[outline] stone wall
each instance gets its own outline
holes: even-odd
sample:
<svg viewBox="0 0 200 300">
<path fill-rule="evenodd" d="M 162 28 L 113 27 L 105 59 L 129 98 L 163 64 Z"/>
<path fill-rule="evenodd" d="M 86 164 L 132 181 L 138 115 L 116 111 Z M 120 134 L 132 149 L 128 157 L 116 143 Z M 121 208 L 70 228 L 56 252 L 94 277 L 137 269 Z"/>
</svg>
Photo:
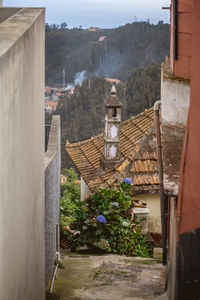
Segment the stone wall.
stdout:
<svg viewBox="0 0 200 300">
<path fill-rule="evenodd" d="M 0 277 L 0 299 L 7 300 L 15 299 L 26 300 L 45 299 L 45 285 L 44 258 L 45 254 L 44 233 L 44 40 L 44 9 L 34 9 L 26 8 L 18 11 L 0 25 L 0 101 L 1 105 L 0 114 L 0 187 L 0 264 L 1 268 Z"/>
<path fill-rule="evenodd" d="M 45 279 L 47 284 L 52 274 L 54 267 L 54 261 L 56 257 L 56 251 L 59 251 L 59 235 L 60 203 L 60 165 L 61 161 L 60 146 L 60 116 L 53 116 L 52 120 L 50 133 L 48 143 L 47 151 L 45 155 Z"/>
</svg>

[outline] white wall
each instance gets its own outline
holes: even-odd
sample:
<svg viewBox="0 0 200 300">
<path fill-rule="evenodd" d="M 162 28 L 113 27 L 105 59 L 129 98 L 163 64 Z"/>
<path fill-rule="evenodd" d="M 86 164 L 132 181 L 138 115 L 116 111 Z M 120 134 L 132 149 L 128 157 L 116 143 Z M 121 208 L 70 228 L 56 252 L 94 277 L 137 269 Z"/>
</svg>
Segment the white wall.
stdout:
<svg viewBox="0 0 200 300">
<path fill-rule="evenodd" d="M 91 193 L 91 192 L 88 186 L 84 180 L 82 176 L 81 177 L 81 201 L 83 201 L 88 194 Z"/>
<path fill-rule="evenodd" d="M 161 108 L 162 112 L 162 122 L 166 122 L 171 124 L 174 125 L 186 125 L 188 111 L 190 100 L 190 85 L 188 81 L 186 80 L 181 80 L 168 75 L 164 68 L 164 64 L 162 64 L 161 85 L 161 94 L 162 104 Z"/>
<path fill-rule="evenodd" d="M 154 233 L 161 233 L 161 222 L 160 203 L 160 197 L 158 193 L 154 194 L 141 194 L 134 196 L 138 199 L 147 203 L 147 207 L 149 210 L 148 227 L 148 231 Z"/>
<path fill-rule="evenodd" d="M 21 10 L 7 20 L 0 24 L 0 101 L 1 104 L 0 115 L 0 194 L 0 264 L 1 268 L 0 277 L 0 299 L 5 300 L 40 300 L 45 299 L 44 252 L 44 9 L 26 9 Z"/>
</svg>

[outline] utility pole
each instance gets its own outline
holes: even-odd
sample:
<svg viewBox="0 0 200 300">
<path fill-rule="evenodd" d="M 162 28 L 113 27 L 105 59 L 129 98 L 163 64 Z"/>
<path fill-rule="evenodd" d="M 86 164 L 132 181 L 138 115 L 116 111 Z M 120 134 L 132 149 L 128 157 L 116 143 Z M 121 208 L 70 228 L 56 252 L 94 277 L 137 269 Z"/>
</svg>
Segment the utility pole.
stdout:
<svg viewBox="0 0 200 300">
<path fill-rule="evenodd" d="M 65 69 L 63 67 L 63 89 L 65 89 Z"/>
</svg>

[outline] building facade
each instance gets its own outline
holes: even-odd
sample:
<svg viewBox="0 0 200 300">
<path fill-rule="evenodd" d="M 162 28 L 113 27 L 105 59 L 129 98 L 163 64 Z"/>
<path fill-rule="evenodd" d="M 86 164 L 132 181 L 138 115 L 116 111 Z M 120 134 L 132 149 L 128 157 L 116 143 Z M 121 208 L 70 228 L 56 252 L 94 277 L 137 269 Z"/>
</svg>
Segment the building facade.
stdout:
<svg viewBox="0 0 200 300">
<path fill-rule="evenodd" d="M 198 181 L 198 175 L 200 164 L 200 152 L 199 109 L 200 89 L 199 85 L 200 79 L 199 71 L 200 63 L 199 51 L 200 47 L 200 5 L 199 1 L 179 0 L 181 1 L 173 0 L 171 3 L 171 22 L 170 53 L 170 61 L 162 64 L 161 104 L 162 136 L 164 175 L 164 195 L 165 203 L 164 214 L 168 216 L 166 219 L 167 236 L 165 238 L 165 243 L 164 252 L 166 252 L 166 260 L 168 267 L 168 273 L 167 280 L 169 299 L 174 300 L 199 299 L 200 295 L 200 226 L 200 187 Z"/>
</svg>

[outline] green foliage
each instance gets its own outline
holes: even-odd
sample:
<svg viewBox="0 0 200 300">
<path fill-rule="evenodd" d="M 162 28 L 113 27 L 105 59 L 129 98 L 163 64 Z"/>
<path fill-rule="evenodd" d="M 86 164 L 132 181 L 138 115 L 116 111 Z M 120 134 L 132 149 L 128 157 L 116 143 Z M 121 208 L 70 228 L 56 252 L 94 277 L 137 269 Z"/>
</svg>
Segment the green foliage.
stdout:
<svg viewBox="0 0 200 300">
<path fill-rule="evenodd" d="M 62 184 L 61 186 L 61 190 L 64 190 L 62 199 L 61 200 L 60 214 L 61 224 L 62 229 L 65 230 L 65 227 L 68 226 L 75 220 L 76 216 L 76 212 L 79 208 L 78 204 L 80 199 L 80 184 L 78 181 L 78 176 L 75 172 L 74 169 L 71 168 L 67 170 L 64 170 L 64 174 L 67 178 L 66 184 Z"/>
<path fill-rule="evenodd" d="M 88 196 L 85 201 L 79 201 L 78 206 L 76 210 L 75 217 L 71 223 L 71 227 L 75 230 L 80 231 L 80 236 L 70 237 L 75 242 L 80 245 L 86 244 L 90 246 L 95 247 L 104 251 L 112 252 L 122 254 L 131 255 L 148 256 L 148 248 L 141 233 L 140 226 L 132 223 L 132 217 L 131 210 L 132 204 L 129 192 L 125 193 L 121 187 L 116 190 L 110 188 L 106 189 L 100 188 L 98 192 Z"/>
<path fill-rule="evenodd" d="M 138 68 L 134 70 L 127 80 L 126 85 L 126 116 L 128 117 L 133 114 L 137 114 L 141 112 L 146 108 L 149 108 L 153 106 L 154 102 L 160 99 L 160 90 L 161 66 L 157 63 L 153 62 L 146 68 Z"/>
<path fill-rule="evenodd" d="M 116 242 L 117 248 L 117 253 L 122 254 L 126 253 L 124 254 L 131 256 L 149 257 L 149 251 L 147 243 L 146 243 L 144 238 L 141 233 L 141 229 L 139 225 L 135 225 L 134 228 L 130 227 L 127 229 L 127 233 L 123 232 L 120 233 L 117 237 L 117 244 Z"/>
</svg>

